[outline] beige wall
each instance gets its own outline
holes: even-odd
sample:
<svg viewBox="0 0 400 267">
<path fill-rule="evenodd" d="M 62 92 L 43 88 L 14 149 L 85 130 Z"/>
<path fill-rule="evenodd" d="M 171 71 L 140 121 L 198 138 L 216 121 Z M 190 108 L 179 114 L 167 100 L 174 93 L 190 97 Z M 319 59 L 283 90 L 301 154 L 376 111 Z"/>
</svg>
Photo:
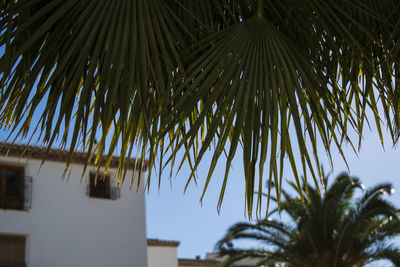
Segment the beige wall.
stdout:
<svg viewBox="0 0 400 267">
<path fill-rule="evenodd" d="M 176 267 L 178 266 L 177 255 L 177 247 L 171 246 L 148 246 L 147 251 L 147 255 L 148 267 Z"/>
</svg>

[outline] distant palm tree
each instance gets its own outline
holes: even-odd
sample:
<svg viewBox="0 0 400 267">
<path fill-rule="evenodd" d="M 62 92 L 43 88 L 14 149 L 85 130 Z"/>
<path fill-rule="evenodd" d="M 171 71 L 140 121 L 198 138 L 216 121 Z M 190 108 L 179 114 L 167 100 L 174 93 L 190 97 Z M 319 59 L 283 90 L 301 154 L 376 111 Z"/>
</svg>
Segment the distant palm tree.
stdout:
<svg viewBox="0 0 400 267">
<path fill-rule="evenodd" d="M 283 198 L 280 207 L 281 211 L 290 218 L 288 222 L 268 218 L 254 223 L 239 223 L 232 226 L 224 238 L 217 244 L 220 254 L 228 257 L 225 266 L 238 260 L 249 257 L 258 259 L 258 267 L 278 262 L 286 266 L 323 267 L 346 267 L 363 266 L 370 262 L 383 259 L 391 261 L 395 266 L 400 266 L 400 249 L 388 241 L 400 234 L 400 224 L 399 209 L 383 197 L 393 190 L 391 184 L 380 184 L 363 192 L 360 198 L 354 199 L 355 190 L 362 187 L 359 180 L 342 173 L 332 184 L 322 196 L 312 187 L 308 186 L 308 198 L 304 204 L 298 196 L 294 197 L 285 191 L 282 192 Z M 235 247 L 232 242 L 247 239 L 259 242 L 260 246 L 254 249 L 243 249 Z M 303 185 L 303 194 L 307 188 Z"/>
<path fill-rule="evenodd" d="M 119 177 L 127 166 L 125 159 L 132 156 L 147 157 L 150 169 L 170 167 L 178 171 L 183 162 L 192 169 L 188 184 L 195 177 L 197 168 L 211 146 L 215 146 L 205 185 L 205 191 L 219 158 L 226 155 L 226 171 L 218 205 L 222 202 L 232 160 L 238 151 L 243 152 L 247 211 L 251 213 L 256 182 L 257 164 L 261 180 L 265 164 L 269 166 L 269 180 L 282 178 L 284 158 L 289 158 L 295 179 L 299 182 L 298 161 L 305 175 L 310 170 L 316 183 L 321 175 L 318 146 L 324 147 L 329 155 L 332 146 L 341 150 L 344 139 L 355 143 L 348 134 L 354 130 L 361 139 L 367 116 L 373 116 L 381 140 L 383 124 L 389 128 L 394 143 L 398 139 L 400 118 L 400 2 L 396 0 L 118 0 L 0 0 L 0 125 L 23 137 L 35 130 L 42 135 L 37 139 L 50 146 L 62 144 L 70 149 L 70 160 L 75 149 L 84 148 L 89 155 L 86 164 L 98 153 L 120 153 Z M 294 138 L 297 148 L 292 148 Z"/>
</svg>

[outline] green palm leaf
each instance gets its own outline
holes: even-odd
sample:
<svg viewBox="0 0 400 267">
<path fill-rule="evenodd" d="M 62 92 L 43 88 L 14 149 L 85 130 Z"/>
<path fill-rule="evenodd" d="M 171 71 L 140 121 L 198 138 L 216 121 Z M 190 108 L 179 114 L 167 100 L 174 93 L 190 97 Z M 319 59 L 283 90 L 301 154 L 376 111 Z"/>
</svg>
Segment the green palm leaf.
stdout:
<svg viewBox="0 0 400 267">
<path fill-rule="evenodd" d="M 288 221 L 284 223 L 271 217 L 252 223 L 238 223 L 229 228 L 226 235 L 220 240 L 216 246 L 221 256 L 226 256 L 225 264 L 230 264 L 242 259 L 251 259 L 257 262 L 257 266 L 267 263 L 273 266 L 278 263 L 290 266 L 328 266 L 363 266 L 368 263 L 378 260 L 389 260 L 397 267 L 400 254 L 399 249 L 389 242 L 400 234 L 400 224 L 399 209 L 383 197 L 385 192 L 390 192 L 393 187 L 389 184 L 378 185 L 364 192 L 359 199 L 354 199 L 355 189 L 360 188 L 358 179 L 342 174 L 329 186 L 324 194 L 317 194 L 315 189 L 309 184 L 310 197 L 303 207 L 300 195 L 291 196 L 283 190 L 283 198 L 280 205 L 283 214 L 288 215 Z M 250 240 L 259 245 L 249 249 L 243 248 L 236 242 L 241 240 Z M 305 194 L 306 186 L 302 185 Z"/>
<path fill-rule="evenodd" d="M 1 122 L 6 125 L 13 123 L 13 129 L 22 124 L 21 133 L 27 134 L 34 111 L 40 108 L 40 103 L 45 104 L 40 119 L 40 131 L 45 134 L 42 140 L 51 146 L 58 135 L 62 135 L 63 144 L 68 143 L 71 152 L 77 148 L 78 136 L 82 136 L 89 155 L 93 153 L 95 140 L 100 135 L 99 152 L 103 150 L 110 127 L 114 127 L 114 140 L 122 139 L 121 155 L 126 155 L 128 145 L 140 140 L 143 144 L 143 154 L 153 137 L 160 106 L 169 99 L 167 85 L 173 71 L 181 65 L 178 53 L 179 46 L 185 44 L 174 14 L 167 3 L 162 1 L 71 1 L 9 1 L 7 7 L 3 7 L 1 46 L 5 47 L 5 52 L 0 62 L 2 75 Z M 114 153 L 116 142 L 110 144 L 110 154 Z M 64 121 L 63 133 L 58 132 Z M 123 160 L 119 166 L 122 171 L 124 164 Z M 151 151 L 156 151 L 157 146 L 153 146 Z"/>
<path fill-rule="evenodd" d="M 169 164 L 171 171 L 186 164 L 192 169 L 188 184 L 196 177 L 196 170 L 208 149 L 213 146 L 214 151 L 205 185 L 205 192 L 222 153 L 227 158 L 218 207 L 220 208 L 228 181 L 230 164 L 242 145 L 247 211 L 251 216 L 254 202 L 260 214 L 264 167 L 267 163 L 269 184 L 275 183 L 278 202 L 280 198 L 284 162 L 287 157 L 293 171 L 297 188 L 301 188 L 299 172 L 305 177 L 309 172 L 316 185 L 322 177 L 317 147 L 323 145 L 329 157 L 332 144 L 344 156 L 341 146 L 346 141 L 356 148 L 349 136 L 352 130 L 359 135 L 359 146 L 370 109 L 381 139 L 383 125 L 388 126 L 394 143 L 399 136 L 399 83 L 399 33 L 400 4 L 394 0 L 375 1 L 359 0 L 287 0 L 283 1 L 243 0 L 236 1 L 220 0 L 199 1 L 179 0 L 121 0 L 117 1 L 69 0 L 26 0 L 18 1 L 2 0 L 0 17 L 0 47 L 5 50 L 0 59 L 0 123 L 12 133 L 27 136 L 31 128 L 41 134 L 39 140 L 50 147 L 58 142 L 70 149 L 70 158 L 81 143 L 88 154 L 87 164 L 104 152 L 110 155 L 120 153 L 119 175 L 124 177 L 125 159 L 136 153 L 137 157 L 148 158 L 150 169 L 159 168 L 160 173 Z M 257 189 L 257 202 L 252 198 Z M 150 186 L 150 170 L 146 182 Z M 33 119 L 39 113 L 39 123 Z"/>
</svg>

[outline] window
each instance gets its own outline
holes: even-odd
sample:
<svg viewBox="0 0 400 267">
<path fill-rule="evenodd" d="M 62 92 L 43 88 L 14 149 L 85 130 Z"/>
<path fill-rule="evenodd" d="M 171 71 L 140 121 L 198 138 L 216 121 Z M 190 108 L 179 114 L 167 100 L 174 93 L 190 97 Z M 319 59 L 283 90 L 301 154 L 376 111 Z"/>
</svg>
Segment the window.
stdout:
<svg viewBox="0 0 400 267">
<path fill-rule="evenodd" d="M 96 178 L 96 173 L 91 173 L 90 176 L 90 196 L 92 197 L 105 198 L 110 198 L 110 177 L 107 175 L 102 175 L 98 174 Z"/>
<path fill-rule="evenodd" d="M 110 177 L 111 176 L 102 174 L 90 173 L 88 189 L 88 195 L 91 197 L 109 199 L 116 199 L 120 197 L 120 191 L 118 186 L 111 186 L 111 182 Z"/>
<path fill-rule="evenodd" d="M 25 236 L 4 235 L 0 235 L 0 266 L 15 267 L 26 267 L 25 260 L 26 240 Z"/>
<path fill-rule="evenodd" d="M 24 167 L 10 166 L 0 165 L 0 208 L 5 209 L 13 209 L 20 210 L 24 209 Z"/>
</svg>

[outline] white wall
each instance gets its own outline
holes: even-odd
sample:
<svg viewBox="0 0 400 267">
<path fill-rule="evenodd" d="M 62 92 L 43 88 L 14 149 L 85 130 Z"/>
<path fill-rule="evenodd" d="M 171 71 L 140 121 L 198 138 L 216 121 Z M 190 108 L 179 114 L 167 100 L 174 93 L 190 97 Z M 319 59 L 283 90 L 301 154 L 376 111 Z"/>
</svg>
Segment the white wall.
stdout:
<svg viewBox="0 0 400 267">
<path fill-rule="evenodd" d="M 177 255 L 177 247 L 169 246 L 148 246 L 148 267 L 176 267 L 178 266 Z"/>
<path fill-rule="evenodd" d="M 0 210 L 0 233 L 27 234 L 27 267 L 67 267 L 80 266 L 107 267 L 112 266 L 119 267 L 132 266 L 143 267 L 147 266 L 145 219 L 145 206 L 143 192 L 129 191 L 129 182 L 124 184 L 121 189 L 121 198 L 116 200 L 90 198 L 86 193 L 87 180 L 80 181 L 82 165 L 73 164 L 71 170 L 69 181 L 60 182 L 65 167 L 65 163 L 46 161 L 37 174 L 41 161 L 0 157 L 0 164 L 9 162 L 25 166 L 25 175 L 33 177 L 32 202 L 32 208 L 28 211 Z M 114 170 L 107 172 L 113 177 Z M 84 177 L 88 180 L 88 171 Z M 130 179 L 131 172 L 126 177 Z"/>
</svg>

